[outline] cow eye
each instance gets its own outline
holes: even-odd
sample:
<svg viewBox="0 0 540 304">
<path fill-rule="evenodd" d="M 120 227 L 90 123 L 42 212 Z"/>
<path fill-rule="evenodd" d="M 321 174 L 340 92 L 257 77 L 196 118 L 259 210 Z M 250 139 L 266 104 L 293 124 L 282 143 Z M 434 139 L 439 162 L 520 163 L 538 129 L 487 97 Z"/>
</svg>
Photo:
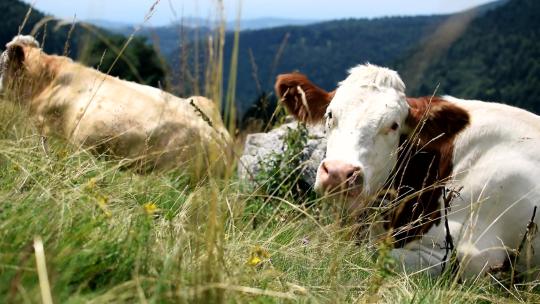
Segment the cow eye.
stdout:
<svg viewBox="0 0 540 304">
<path fill-rule="evenodd" d="M 334 125 L 335 121 L 333 119 L 333 115 L 331 111 L 330 111 L 325 114 L 326 119 L 325 128 L 327 130 L 331 129 Z"/>
<path fill-rule="evenodd" d="M 396 122 L 395 122 L 391 125 L 390 129 L 393 131 L 397 130 L 399 128 L 399 124 Z"/>
</svg>

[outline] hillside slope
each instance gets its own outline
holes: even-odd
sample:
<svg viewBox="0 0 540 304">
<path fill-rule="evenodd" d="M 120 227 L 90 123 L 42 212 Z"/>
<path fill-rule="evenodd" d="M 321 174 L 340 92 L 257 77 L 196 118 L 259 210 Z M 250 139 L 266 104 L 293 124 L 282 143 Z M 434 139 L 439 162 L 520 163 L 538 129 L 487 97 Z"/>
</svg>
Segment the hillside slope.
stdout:
<svg viewBox="0 0 540 304">
<path fill-rule="evenodd" d="M 358 64 L 368 62 L 395 68 L 403 66 L 404 59 L 410 60 L 418 46 L 431 43 L 427 38 L 441 33 L 446 34 L 446 30 L 454 31 L 455 38 L 459 37 L 460 27 L 464 28 L 471 21 L 504 4 L 507 0 L 500 0 L 458 14 L 450 15 L 379 18 L 375 19 L 350 19 L 325 22 L 304 26 L 287 26 L 261 30 L 242 31 L 240 37 L 236 95 L 237 105 L 241 116 L 253 105 L 258 98 L 272 92 L 273 83 L 277 74 L 296 70 L 307 74 L 317 83 L 327 89 L 334 88 L 338 82 L 345 77 L 348 69 Z M 225 88 L 228 88 L 227 79 L 233 45 L 233 33 L 229 33 L 226 38 L 225 51 Z M 193 62 L 181 64 L 181 50 L 177 48 L 166 56 L 172 68 L 193 66 Z M 202 34 L 198 49 L 203 50 L 207 44 Z M 198 55 L 199 66 L 204 66 L 205 56 Z M 185 49 L 194 49 L 194 45 L 188 45 Z M 168 34 L 167 41 L 172 37 Z M 445 52 L 444 47 L 440 52 Z"/>
<path fill-rule="evenodd" d="M 444 52 L 427 63 L 420 74 L 418 68 L 420 62 L 411 59 L 414 55 L 404 58 L 398 66 L 407 83 L 409 93 L 413 95 L 432 94 L 439 84 L 437 94 L 448 94 L 470 99 L 479 99 L 504 102 L 525 108 L 540 114 L 540 19 L 538 15 L 540 11 L 540 1 L 534 0 L 511 0 L 504 5 L 488 12 L 472 21 L 462 35 Z M 422 44 L 410 54 L 421 53 L 426 44 Z"/>
<path fill-rule="evenodd" d="M 347 70 L 355 65 L 366 62 L 384 65 L 389 65 L 405 54 L 425 37 L 433 32 L 448 16 L 425 16 L 421 17 L 399 17 L 375 19 L 343 20 L 321 23 L 302 27 L 292 26 L 253 31 L 241 32 L 237 87 L 237 100 L 241 111 L 246 109 L 261 93 L 271 91 L 276 74 L 298 70 L 307 74 L 317 83 L 328 89 L 332 88 L 345 77 Z M 226 47 L 226 71 L 229 66 L 229 60 L 232 47 L 229 43 Z M 231 35 L 227 41 L 232 41 Z"/>
</svg>

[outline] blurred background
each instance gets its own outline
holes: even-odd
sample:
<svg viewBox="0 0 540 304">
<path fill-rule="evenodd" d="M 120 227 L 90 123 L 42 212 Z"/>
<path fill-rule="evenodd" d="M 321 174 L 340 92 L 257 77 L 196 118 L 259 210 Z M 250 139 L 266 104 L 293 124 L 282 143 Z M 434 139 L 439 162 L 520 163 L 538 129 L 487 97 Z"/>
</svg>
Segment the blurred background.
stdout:
<svg viewBox="0 0 540 304">
<path fill-rule="evenodd" d="M 409 96 L 447 94 L 468 99 L 478 99 L 508 103 L 540 114 L 540 0 L 481 0 L 401 1 L 397 0 L 363 1 L 337 0 L 332 1 L 246 0 L 198 1 L 160 0 L 81 0 L 77 1 L 47 0 L 24 1 L 16 0 L 1 0 L 0 5 L 0 43 L 2 47 L 18 33 L 35 35 L 47 52 L 67 55 L 103 71 L 108 71 L 112 65 L 111 74 L 126 79 L 158 87 L 182 96 L 197 94 L 212 98 L 221 105 L 229 124 L 239 129 L 256 130 L 267 124 L 276 106 L 273 83 L 277 74 L 294 71 L 305 73 L 317 84 L 330 91 L 346 77 L 348 69 L 358 64 L 368 62 L 397 69 L 405 81 Z"/>
</svg>

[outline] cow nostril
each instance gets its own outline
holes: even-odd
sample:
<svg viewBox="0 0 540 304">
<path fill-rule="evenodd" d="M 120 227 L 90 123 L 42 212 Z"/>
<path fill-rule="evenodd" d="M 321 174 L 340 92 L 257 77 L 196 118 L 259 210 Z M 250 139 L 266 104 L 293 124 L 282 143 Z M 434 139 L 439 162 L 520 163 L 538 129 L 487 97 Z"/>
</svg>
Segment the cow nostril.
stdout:
<svg viewBox="0 0 540 304">
<path fill-rule="evenodd" d="M 354 178 L 361 174 L 361 169 L 358 167 L 355 167 L 351 168 L 347 174 L 347 178 L 349 179 L 350 178 Z"/>
<path fill-rule="evenodd" d="M 327 167 L 326 162 L 322 162 L 321 167 L 321 171 L 326 174 L 330 173 L 329 172 Z"/>
<path fill-rule="evenodd" d="M 351 170 L 348 173 L 346 178 L 350 185 L 351 184 L 359 184 L 363 182 L 363 177 L 362 170 L 358 167 L 356 167 Z"/>
</svg>

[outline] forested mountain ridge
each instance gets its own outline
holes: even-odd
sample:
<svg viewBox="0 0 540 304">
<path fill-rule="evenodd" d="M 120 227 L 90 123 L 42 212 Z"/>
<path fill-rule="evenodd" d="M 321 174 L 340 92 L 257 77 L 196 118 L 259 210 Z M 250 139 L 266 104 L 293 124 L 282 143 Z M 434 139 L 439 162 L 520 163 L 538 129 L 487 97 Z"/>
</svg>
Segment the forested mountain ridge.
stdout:
<svg viewBox="0 0 540 304">
<path fill-rule="evenodd" d="M 415 74 L 414 67 L 418 67 L 418 62 L 407 62 L 408 58 L 404 58 L 397 65 L 407 84 L 409 95 L 421 95 L 432 94 L 438 86 L 437 94 L 447 94 L 468 99 L 477 99 L 503 102 L 531 110 L 540 114 L 540 17 L 540 1 L 534 0 L 510 0 L 504 5 L 490 11 L 472 21 L 464 32 L 444 53 L 430 61 L 417 81 L 413 81 Z M 419 45 L 412 53 L 419 51 L 425 45 Z"/>
<path fill-rule="evenodd" d="M 304 26 L 287 26 L 268 29 L 241 31 L 240 40 L 236 93 L 237 105 L 241 116 L 252 106 L 259 97 L 272 93 L 276 74 L 293 71 L 299 71 L 308 75 L 315 82 L 326 89 L 332 89 L 347 76 L 347 70 L 355 65 L 368 62 L 403 70 L 403 62 L 411 57 L 419 45 L 423 45 L 447 27 L 451 29 L 462 22 L 464 17 L 473 20 L 505 4 L 509 0 L 503 0 L 486 4 L 457 14 L 447 15 L 378 18 L 372 19 L 350 19 L 330 21 Z M 226 38 L 225 51 L 225 71 L 229 71 L 233 45 L 233 33 L 229 33 Z M 178 53 L 182 52 L 178 49 L 167 56 L 172 67 L 180 66 Z M 227 72 L 224 87 L 227 87 Z M 444 53 L 447 49 L 443 49 L 439 52 Z M 199 62 L 202 67 L 205 62 Z M 188 45 L 187 49 L 194 49 Z"/>
<path fill-rule="evenodd" d="M 248 108 L 257 96 L 272 91 L 274 81 L 277 74 L 294 71 L 299 71 L 308 75 L 314 82 L 327 89 L 334 88 L 338 82 L 344 79 L 348 69 L 357 64 L 368 62 L 388 66 L 403 56 L 426 37 L 435 31 L 440 24 L 446 20 L 449 16 L 420 16 L 416 17 L 398 17 L 371 19 L 356 19 L 340 20 L 305 26 L 290 26 L 261 30 L 241 32 L 238 65 L 237 92 L 237 103 L 242 111 Z M 229 42 L 225 51 L 225 69 L 229 68 L 232 47 Z M 231 33 L 226 41 L 232 41 Z"/>
</svg>

